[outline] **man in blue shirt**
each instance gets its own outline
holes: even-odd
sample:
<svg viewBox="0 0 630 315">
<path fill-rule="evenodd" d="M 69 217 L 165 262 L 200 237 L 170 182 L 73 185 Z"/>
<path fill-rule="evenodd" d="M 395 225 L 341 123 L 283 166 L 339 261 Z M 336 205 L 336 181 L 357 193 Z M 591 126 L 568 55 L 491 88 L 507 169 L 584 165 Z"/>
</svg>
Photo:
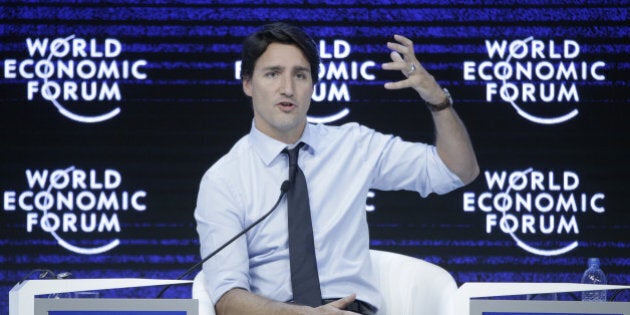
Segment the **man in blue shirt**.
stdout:
<svg viewBox="0 0 630 315">
<path fill-rule="evenodd" d="M 251 98 L 254 116 L 250 133 L 239 140 L 230 151 L 207 171 L 201 182 L 195 214 L 203 258 L 258 219 L 276 202 L 282 183 L 286 180 L 289 168 L 287 157 L 282 151 L 299 145 L 298 166 L 302 171 L 307 182 L 316 260 L 322 306 L 312 307 L 293 303 L 289 257 L 287 217 L 287 202 L 283 199 L 275 212 L 205 264 L 206 286 L 218 314 L 374 314 L 381 302 L 369 256 L 369 239 L 365 203 L 369 189 L 418 191 L 423 197 L 431 193 L 446 193 L 472 181 L 480 172 L 467 131 L 452 106 L 450 96 L 421 65 L 415 56 L 412 42 L 403 36 L 394 35 L 395 42 L 388 43 L 392 61 L 382 65 L 383 69 L 401 71 L 405 77 L 402 81 L 385 83 L 385 89 L 413 88 L 428 107 L 435 123 L 436 137 L 435 145 L 407 142 L 395 136 L 383 134 L 355 123 L 333 126 L 307 124 L 307 113 L 318 74 L 319 59 L 314 41 L 299 28 L 283 23 L 274 23 L 263 27 L 244 41 L 241 75 L 244 93 Z"/>
</svg>

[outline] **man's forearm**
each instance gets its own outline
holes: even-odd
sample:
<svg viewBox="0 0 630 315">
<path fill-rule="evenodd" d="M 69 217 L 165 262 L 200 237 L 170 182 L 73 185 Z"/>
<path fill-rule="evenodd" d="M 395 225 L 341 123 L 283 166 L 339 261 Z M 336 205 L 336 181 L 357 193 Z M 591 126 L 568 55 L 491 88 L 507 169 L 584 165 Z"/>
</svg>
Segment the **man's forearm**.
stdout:
<svg viewBox="0 0 630 315">
<path fill-rule="evenodd" d="M 357 313 L 342 310 L 355 300 L 356 295 L 352 294 L 343 298 L 315 308 L 304 306 L 280 302 L 271 300 L 249 292 L 243 289 L 236 288 L 225 293 L 216 304 L 215 310 L 218 315 L 222 315 L 261 314 L 266 315 L 270 314 L 279 315 L 313 315 L 317 314 L 326 315 L 357 315 Z"/>
<path fill-rule="evenodd" d="M 229 315 L 252 314 L 276 314 L 280 315 L 287 314 L 301 314 L 306 307 L 302 306 L 289 304 L 271 300 L 247 291 L 245 289 L 233 289 L 225 293 L 216 304 L 216 311 L 217 315 Z"/>
<path fill-rule="evenodd" d="M 438 153 L 448 168 L 452 171 L 466 184 L 470 183 L 476 178 L 479 173 L 479 168 L 473 147 L 467 131 L 463 123 L 453 108 L 451 107 L 438 111 L 432 111 L 432 113 L 436 129 L 436 145 Z"/>
</svg>

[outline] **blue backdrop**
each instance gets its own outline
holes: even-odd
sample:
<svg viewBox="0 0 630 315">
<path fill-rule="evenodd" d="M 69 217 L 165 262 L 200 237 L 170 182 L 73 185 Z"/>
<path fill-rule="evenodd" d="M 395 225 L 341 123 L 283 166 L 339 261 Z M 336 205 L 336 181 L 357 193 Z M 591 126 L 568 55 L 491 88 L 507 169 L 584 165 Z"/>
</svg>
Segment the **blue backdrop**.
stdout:
<svg viewBox="0 0 630 315">
<path fill-rule="evenodd" d="M 132 277 L 175 278 L 200 259 L 193 213 L 199 181 L 203 172 L 249 130 L 252 114 L 238 78 L 240 44 L 245 36 L 266 22 L 282 20 L 303 26 L 317 41 L 323 59 L 310 117 L 313 122 L 336 124 L 354 121 L 410 140 L 432 142 L 433 127 L 428 112 L 413 91 L 385 91 L 381 85 L 400 76 L 379 69 L 389 58 L 385 43 L 398 33 L 413 39 L 419 60 L 455 98 L 455 107 L 470 131 L 483 172 L 473 184 L 444 196 L 419 197 L 416 193 L 376 191 L 366 202 L 373 248 L 397 252 L 429 260 L 449 270 L 458 282 L 493 281 L 579 282 L 589 256 L 600 257 L 610 284 L 630 284 L 630 215 L 626 209 L 630 153 L 628 54 L 628 1 L 260 1 L 79 1 L 4 1 L 0 6 L 1 69 L 0 90 L 0 187 L 2 203 L 0 214 L 0 308 L 8 309 L 8 290 L 35 268 L 72 272 L 76 278 Z M 158 288 L 106 291 L 101 296 L 144 297 L 157 295 Z M 190 287 L 182 286 L 167 290 L 166 297 L 190 297 Z M 629 292 L 617 298 L 628 301 Z"/>
</svg>

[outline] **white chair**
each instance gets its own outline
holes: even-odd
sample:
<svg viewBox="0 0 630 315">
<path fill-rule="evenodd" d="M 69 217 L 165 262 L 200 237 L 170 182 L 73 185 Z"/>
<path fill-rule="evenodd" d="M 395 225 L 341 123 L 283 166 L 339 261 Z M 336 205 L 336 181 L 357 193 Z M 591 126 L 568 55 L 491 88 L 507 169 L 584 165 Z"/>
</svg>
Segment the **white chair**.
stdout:
<svg viewBox="0 0 630 315">
<path fill-rule="evenodd" d="M 449 315 L 449 299 L 457 289 L 457 285 L 451 274 L 441 267 L 419 259 L 399 254 L 375 250 L 370 250 L 371 258 L 377 276 L 378 286 L 383 297 L 383 303 L 378 315 Z"/>
<path fill-rule="evenodd" d="M 439 266 L 411 257 L 384 251 L 370 250 L 371 259 L 377 275 L 378 286 L 383 296 L 383 304 L 378 315 L 448 315 L 449 298 L 457 289 L 456 282 L 448 272 Z M 203 272 L 199 272 L 195 277 L 192 288 L 192 298 L 199 300 L 199 315 L 215 315 L 213 304 L 203 285 Z"/>
<path fill-rule="evenodd" d="M 215 313 L 214 304 L 204 286 L 205 278 L 203 271 L 199 271 L 193 280 L 192 291 L 192 298 L 198 300 L 199 310 L 198 315 L 216 315 Z"/>
</svg>

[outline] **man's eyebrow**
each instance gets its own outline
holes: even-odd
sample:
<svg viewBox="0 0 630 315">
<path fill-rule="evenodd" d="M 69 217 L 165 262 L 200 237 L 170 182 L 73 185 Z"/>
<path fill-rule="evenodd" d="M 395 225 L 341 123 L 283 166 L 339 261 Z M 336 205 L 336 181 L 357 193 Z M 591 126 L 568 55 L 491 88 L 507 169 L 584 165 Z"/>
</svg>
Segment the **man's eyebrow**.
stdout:
<svg viewBox="0 0 630 315">
<path fill-rule="evenodd" d="M 301 66 L 297 66 L 293 68 L 295 69 L 294 70 L 298 72 L 301 71 L 310 72 L 310 68 Z"/>
<path fill-rule="evenodd" d="M 261 69 L 264 71 L 282 71 L 287 67 L 281 66 L 268 66 Z M 310 72 L 310 68 L 308 67 L 300 66 L 296 66 L 291 69 L 295 72 L 302 72 L 302 71 L 306 72 Z"/>
<path fill-rule="evenodd" d="M 270 70 L 275 71 L 279 71 L 284 69 L 284 67 L 280 66 L 267 66 L 269 67 L 265 67 L 261 70 L 268 71 Z"/>
</svg>

